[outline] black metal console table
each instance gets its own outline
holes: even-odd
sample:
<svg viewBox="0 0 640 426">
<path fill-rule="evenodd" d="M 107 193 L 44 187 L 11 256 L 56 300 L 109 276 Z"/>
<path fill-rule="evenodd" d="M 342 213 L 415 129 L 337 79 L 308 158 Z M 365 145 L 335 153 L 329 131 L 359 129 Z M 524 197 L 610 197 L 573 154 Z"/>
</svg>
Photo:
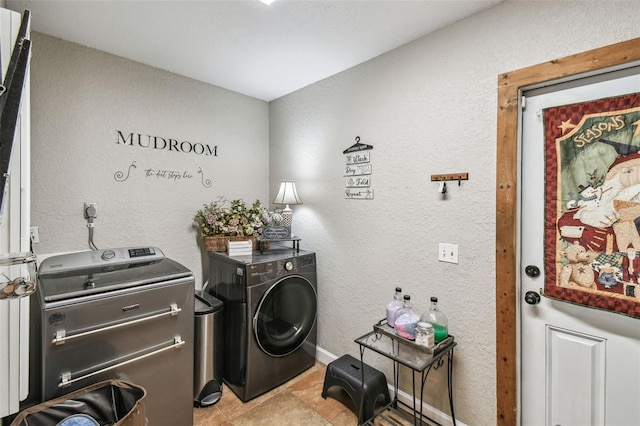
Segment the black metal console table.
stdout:
<svg viewBox="0 0 640 426">
<path fill-rule="evenodd" d="M 292 249 L 298 253 L 300 249 L 299 248 L 299 243 L 301 239 L 297 237 L 286 238 L 282 239 L 269 239 L 258 237 L 258 247 L 262 255 L 265 249 L 265 245 L 268 247 L 271 243 L 282 242 L 292 242 Z"/>
<path fill-rule="evenodd" d="M 374 330 L 356 339 L 355 342 L 359 345 L 361 362 L 364 362 L 364 351 L 369 349 L 393 361 L 393 371 L 394 393 L 391 403 L 386 406 L 375 416 L 364 423 L 366 425 L 374 425 L 373 419 L 380 417 L 391 424 L 396 425 L 397 423 L 384 414 L 389 410 L 396 412 L 399 404 L 410 410 L 413 414 L 414 425 L 420 425 L 423 419 L 439 425 L 436 421 L 423 414 L 422 402 L 427 376 L 432 369 L 437 370 L 444 365 L 446 356 L 447 368 L 447 383 L 450 412 L 454 426 L 456 425 L 454 409 L 452 386 L 453 358 L 453 351 L 457 344 L 452 336 L 439 343 L 432 351 L 413 342 L 396 335 L 394 329 L 387 324 L 385 319 L 374 325 Z M 412 389 L 413 407 L 398 399 L 399 375 L 400 364 L 412 369 Z M 421 383 L 419 396 L 415 392 L 416 373 L 420 375 Z M 419 400 L 419 407 L 416 406 Z"/>
</svg>

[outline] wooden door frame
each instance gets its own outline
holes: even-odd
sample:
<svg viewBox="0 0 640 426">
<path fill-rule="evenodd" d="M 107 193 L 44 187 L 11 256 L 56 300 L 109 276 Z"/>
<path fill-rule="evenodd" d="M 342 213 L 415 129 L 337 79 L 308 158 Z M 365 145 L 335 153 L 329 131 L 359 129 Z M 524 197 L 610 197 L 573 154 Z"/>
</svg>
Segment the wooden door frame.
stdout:
<svg viewBox="0 0 640 426">
<path fill-rule="evenodd" d="M 545 83 L 565 79 L 582 74 L 586 74 L 640 60 L 640 38 L 626 41 L 533 66 L 500 75 L 498 83 L 497 127 L 496 217 L 496 370 L 497 424 L 502 425 L 516 425 L 519 419 L 518 406 L 519 394 L 517 384 L 518 351 L 517 344 L 517 281 L 518 277 L 517 264 L 517 193 L 519 106 L 522 88 L 541 85 Z"/>
</svg>

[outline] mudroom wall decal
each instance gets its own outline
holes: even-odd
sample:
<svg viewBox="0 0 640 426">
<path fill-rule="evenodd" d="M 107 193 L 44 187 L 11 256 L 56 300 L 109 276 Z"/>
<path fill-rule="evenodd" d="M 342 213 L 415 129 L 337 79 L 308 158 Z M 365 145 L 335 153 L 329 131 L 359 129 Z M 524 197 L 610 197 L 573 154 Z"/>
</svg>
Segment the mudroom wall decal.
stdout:
<svg viewBox="0 0 640 426">
<path fill-rule="evenodd" d="M 217 146 L 213 146 L 196 142 L 191 142 L 186 140 L 182 141 L 167 137 L 148 135 L 143 135 L 139 133 L 124 133 L 120 130 L 116 130 L 117 134 L 116 139 L 116 144 L 146 149 L 165 150 L 172 152 L 187 154 L 193 154 L 208 157 L 217 157 Z M 158 180 L 175 182 L 189 180 L 198 180 L 206 188 L 212 187 L 212 181 L 204 176 L 203 168 L 198 166 L 197 171 L 185 170 L 173 170 L 162 168 L 146 167 L 141 169 L 145 178 L 154 178 Z M 133 170 L 137 169 L 136 161 L 132 161 L 125 171 L 119 170 L 114 173 L 114 179 L 118 182 L 124 182 L 128 180 Z M 200 175 L 200 179 L 197 179 L 196 174 Z"/>
<path fill-rule="evenodd" d="M 217 146 L 184 140 L 180 141 L 169 137 L 165 137 L 150 135 L 143 135 L 139 133 L 130 133 L 126 134 L 117 129 L 117 144 L 147 149 L 166 150 L 172 152 L 217 157 Z"/>
<path fill-rule="evenodd" d="M 543 111 L 545 137 L 545 296 L 573 303 L 635 317 L 640 317 L 640 168 L 640 93 L 582 103 L 548 108 Z"/>
</svg>

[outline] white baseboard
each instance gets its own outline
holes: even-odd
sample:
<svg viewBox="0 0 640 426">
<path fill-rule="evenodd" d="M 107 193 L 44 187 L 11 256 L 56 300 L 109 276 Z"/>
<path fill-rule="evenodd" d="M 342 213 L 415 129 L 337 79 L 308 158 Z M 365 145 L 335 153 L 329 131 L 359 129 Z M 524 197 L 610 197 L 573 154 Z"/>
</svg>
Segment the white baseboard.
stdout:
<svg viewBox="0 0 640 426">
<path fill-rule="evenodd" d="M 320 347 L 316 347 L 316 360 L 326 365 L 327 365 L 331 362 L 337 359 L 338 357 Z"/>
<path fill-rule="evenodd" d="M 423 413 L 440 424 L 449 426 L 454 424 L 450 415 L 442 412 L 427 404 L 422 403 L 422 407 Z M 326 365 L 340 357 L 331 353 L 320 347 L 316 347 L 316 360 Z M 413 406 L 412 396 L 401 390 L 398 390 L 398 399 L 409 406 Z M 388 379 L 389 385 L 390 395 L 393 395 L 394 387 Z M 456 420 L 456 426 L 468 426 L 458 420 Z"/>
</svg>

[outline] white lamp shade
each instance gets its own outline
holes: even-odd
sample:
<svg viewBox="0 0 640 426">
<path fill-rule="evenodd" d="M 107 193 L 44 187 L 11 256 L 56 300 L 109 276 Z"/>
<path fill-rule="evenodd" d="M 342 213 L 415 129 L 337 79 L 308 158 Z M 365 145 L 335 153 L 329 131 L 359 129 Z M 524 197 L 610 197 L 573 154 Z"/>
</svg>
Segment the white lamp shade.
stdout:
<svg viewBox="0 0 640 426">
<path fill-rule="evenodd" d="M 290 181 L 282 181 L 278 193 L 274 199 L 272 204 L 292 205 L 303 204 L 303 203 L 297 192 L 296 187 L 294 182 Z"/>
</svg>

